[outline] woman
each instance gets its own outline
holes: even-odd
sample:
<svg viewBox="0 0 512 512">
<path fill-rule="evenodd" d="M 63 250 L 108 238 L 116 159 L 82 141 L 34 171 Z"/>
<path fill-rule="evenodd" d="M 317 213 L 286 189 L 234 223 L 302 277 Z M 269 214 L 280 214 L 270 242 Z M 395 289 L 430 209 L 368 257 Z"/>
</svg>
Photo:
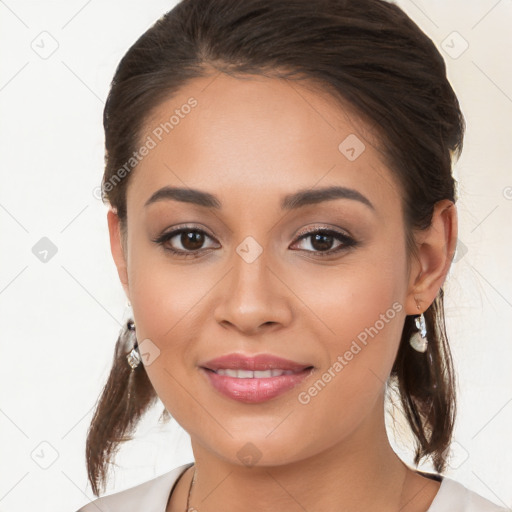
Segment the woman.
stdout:
<svg viewBox="0 0 512 512">
<path fill-rule="evenodd" d="M 452 362 L 444 328 L 443 285 L 454 255 L 457 237 L 456 190 L 450 167 L 462 148 L 464 120 L 456 97 L 446 77 L 445 64 L 435 46 L 397 6 L 380 0 L 184 0 L 154 24 L 130 49 L 117 68 L 105 109 L 106 163 L 103 185 L 113 259 L 134 314 L 117 341 L 113 367 L 91 424 L 87 441 L 88 473 L 94 493 L 99 497 L 112 456 L 156 398 L 190 435 L 195 461 L 130 489 L 94 501 L 80 510 L 159 511 L 367 510 L 417 512 L 504 510 L 444 475 L 457 407 Z M 384 399 L 395 389 L 416 440 L 415 463 L 429 457 L 437 473 L 423 473 L 404 464 L 389 445 L 384 419 Z"/>
</svg>

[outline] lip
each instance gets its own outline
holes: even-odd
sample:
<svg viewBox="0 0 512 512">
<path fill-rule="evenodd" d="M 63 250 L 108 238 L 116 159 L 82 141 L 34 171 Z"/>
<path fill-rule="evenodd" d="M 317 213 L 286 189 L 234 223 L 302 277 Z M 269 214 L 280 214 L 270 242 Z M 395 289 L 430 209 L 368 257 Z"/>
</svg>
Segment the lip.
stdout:
<svg viewBox="0 0 512 512">
<path fill-rule="evenodd" d="M 295 372 L 299 372 L 313 365 L 310 363 L 300 363 L 269 354 L 260 354 L 253 356 L 247 356 L 237 353 L 232 353 L 208 361 L 199 365 L 202 367 L 215 371 L 219 369 L 236 369 L 258 371 L 263 371 L 271 369 L 281 369 Z"/>
<path fill-rule="evenodd" d="M 217 391 L 229 398 L 246 403 L 262 403 L 290 391 L 310 375 L 314 369 L 313 365 L 300 363 L 268 354 L 261 354 L 249 357 L 241 354 L 229 354 L 224 356 L 210 360 L 200 365 L 200 371 Z M 294 372 L 291 374 L 262 378 L 240 378 L 214 373 L 220 369 L 262 371 L 276 369 Z"/>
</svg>

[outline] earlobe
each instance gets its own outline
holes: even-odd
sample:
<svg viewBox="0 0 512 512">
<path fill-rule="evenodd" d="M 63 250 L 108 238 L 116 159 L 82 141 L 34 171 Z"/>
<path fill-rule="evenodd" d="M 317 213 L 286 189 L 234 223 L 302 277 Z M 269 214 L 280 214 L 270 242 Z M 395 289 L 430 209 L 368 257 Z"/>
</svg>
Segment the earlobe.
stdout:
<svg viewBox="0 0 512 512">
<path fill-rule="evenodd" d="M 121 236 L 121 227 L 119 218 L 116 212 L 110 207 L 107 216 L 107 220 L 109 232 L 111 252 L 117 269 L 118 275 L 125 291 L 128 300 L 130 300 L 126 256 L 124 253 Z"/>
<path fill-rule="evenodd" d="M 452 201 L 446 199 L 435 203 L 431 225 L 428 229 L 421 232 L 418 238 L 418 256 L 419 270 L 415 276 L 410 277 L 415 280 L 410 283 L 410 288 L 406 310 L 409 315 L 418 314 L 417 306 L 419 302 L 421 311 L 425 311 L 435 299 L 446 278 L 454 256 L 457 241 L 458 227 L 457 213 L 455 205 Z"/>
</svg>

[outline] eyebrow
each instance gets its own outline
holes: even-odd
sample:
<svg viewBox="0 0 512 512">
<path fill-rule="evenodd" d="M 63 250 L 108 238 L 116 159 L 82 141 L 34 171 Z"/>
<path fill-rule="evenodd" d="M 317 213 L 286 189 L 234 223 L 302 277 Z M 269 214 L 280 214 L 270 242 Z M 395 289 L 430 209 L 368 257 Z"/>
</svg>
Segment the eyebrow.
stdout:
<svg viewBox="0 0 512 512">
<path fill-rule="evenodd" d="M 290 210 L 330 200 L 339 199 L 346 199 L 358 201 L 367 206 L 371 209 L 376 210 L 368 198 L 356 190 L 350 188 L 338 186 L 332 186 L 318 189 L 307 189 L 301 190 L 283 197 L 281 203 L 281 208 L 285 210 Z M 209 193 L 195 189 L 165 186 L 153 193 L 144 205 L 146 207 L 153 203 L 165 200 L 171 200 L 194 204 L 208 208 L 221 209 L 222 204 L 217 197 Z"/>
</svg>

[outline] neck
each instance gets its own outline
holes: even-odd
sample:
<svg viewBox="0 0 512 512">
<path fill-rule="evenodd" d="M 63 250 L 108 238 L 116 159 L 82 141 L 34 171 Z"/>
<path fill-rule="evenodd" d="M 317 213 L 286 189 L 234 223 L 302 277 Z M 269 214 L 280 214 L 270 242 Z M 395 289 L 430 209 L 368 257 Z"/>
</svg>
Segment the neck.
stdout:
<svg viewBox="0 0 512 512">
<path fill-rule="evenodd" d="M 309 458 L 277 466 L 266 466 L 262 464 L 247 466 L 222 459 L 192 440 L 195 462 L 195 479 L 190 498 L 190 507 L 201 512 L 211 512 L 221 510 L 232 510 L 252 512 L 267 510 L 283 510 L 294 512 L 329 510 L 378 510 L 382 512 L 426 510 L 409 505 L 405 506 L 420 489 L 418 480 L 423 480 L 423 488 L 426 479 L 415 474 L 401 461 L 390 446 L 385 427 L 383 414 L 380 408 L 381 413 L 358 427 L 352 434 L 339 443 Z M 183 482 L 168 512 L 183 512 L 194 468 L 189 469 L 187 478 Z M 430 502 L 435 492 L 431 485 Z M 415 481 L 416 485 L 409 485 Z"/>
</svg>

